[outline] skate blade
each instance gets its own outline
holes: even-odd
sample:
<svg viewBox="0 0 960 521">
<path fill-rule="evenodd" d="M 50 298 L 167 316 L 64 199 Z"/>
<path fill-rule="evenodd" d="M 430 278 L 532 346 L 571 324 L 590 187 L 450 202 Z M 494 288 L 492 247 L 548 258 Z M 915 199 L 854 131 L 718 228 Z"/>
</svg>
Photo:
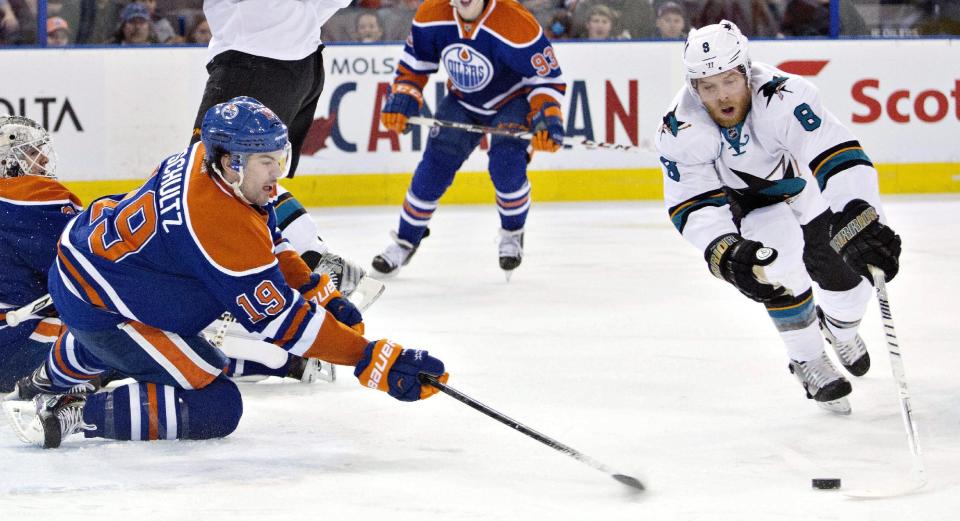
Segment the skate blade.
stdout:
<svg viewBox="0 0 960 521">
<path fill-rule="evenodd" d="M 0 405 L 7 420 L 14 432 L 21 441 L 25 443 L 43 446 L 44 442 L 44 436 L 42 427 L 36 413 L 36 407 L 33 401 L 3 401 Z"/>
<path fill-rule="evenodd" d="M 380 281 L 370 276 L 363 276 L 353 292 L 349 295 L 348 300 L 356 306 L 361 313 L 366 311 L 372 304 L 376 302 L 385 290 L 385 285 Z M 393 273 L 395 275 L 396 269 Z"/>
<path fill-rule="evenodd" d="M 839 398 L 841 399 L 821 402 L 816 402 L 819 407 L 835 414 L 842 415 L 850 415 L 852 411 L 848 398 Z"/>
<path fill-rule="evenodd" d="M 254 383 L 262 381 L 267 379 L 269 377 L 266 375 L 245 375 L 239 376 L 230 377 L 231 380 L 236 383 Z"/>
<path fill-rule="evenodd" d="M 334 365 L 318 359 L 308 359 L 308 363 L 304 370 L 303 375 L 300 380 L 300 383 L 309 384 L 319 381 L 323 381 L 331 383 L 335 382 L 336 378 L 336 369 Z"/>
</svg>

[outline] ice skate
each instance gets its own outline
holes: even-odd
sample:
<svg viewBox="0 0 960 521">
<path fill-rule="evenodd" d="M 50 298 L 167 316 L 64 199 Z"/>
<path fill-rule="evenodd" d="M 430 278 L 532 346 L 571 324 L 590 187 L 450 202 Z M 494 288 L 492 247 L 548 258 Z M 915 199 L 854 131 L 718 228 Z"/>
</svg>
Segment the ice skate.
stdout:
<svg viewBox="0 0 960 521">
<path fill-rule="evenodd" d="M 17 382 L 13 391 L 2 398 L 4 401 L 19 401 L 30 400 L 40 394 L 57 394 L 58 391 L 52 388 L 52 384 L 46 373 L 45 366 L 41 365 L 29 375 L 23 377 Z M 68 393 L 75 394 L 86 394 L 94 392 L 101 387 L 99 378 L 92 381 L 77 385 L 70 389 Z"/>
<path fill-rule="evenodd" d="M 815 400 L 820 407 L 835 413 L 846 415 L 850 414 L 851 408 L 846 396 L 850 394 L 852 390 L 850 383 L 839 373 L 827 356 L 823 350 L 818 358 L 804 362 L 791 360 L 788 367 L 791 373 L 797 376 L 806 391 L 807 398 Z"/>
<path fill-rule="evenodd" d="M 395 242 L 387 247 L 382 253 L 374 257 L 372 261 L 372 267 L 379 275 L 389 277 L 395 276 L 398 272 L 400 267 L 408 264 L 412 257 L 416 252 L 418 247 L 407 241 L 399 238 L 395 232 L 390 232 Z M 425 238 L 429 236 L 429 229 L 427 229 L 422 237 Z"/>
<path fill-rule="evenodd" d="M 30 402 L 4 402 L 3 408 L 17 436 L 24 442 L 46 448 L 58 448 L 66 437 L 87 430 L 95 430 L 95 426 L 84 423 L 82 415 L 86 397 L 81 394 L 67 394 L 57 395 L 39 394 Z"/>
<path fill-rule="evenodd" d="M 302 383 L 309 384 L 318 381 L 334 382 L 336 379 L 336 371 L 334 365 L 316 358 L 305 358 L 297 357 L 292 363 L 287 376 L 298 380 Z"/>
<path fill-rule="evenodd" d="M 523 239 L 524 229 L 510 231 L 502 229 L 499 232 L 499 262 L 500 268 L 504 270 L 507 282 L 510 280 L 513 270 L 517 268 L 521 263 L 523 255 Z"/>
<path fill-rule="evenodd" d="M 820 329 L 827 342 L 832 346 L 839 360 L 845 369 L 851 374 L 858 377 L 867 373 L 870 367 L 870 357 L 865 344 L 858 333 L 853 339 L 846 341 L 839 341 L 830 330 L 828 326 L 828 321 L 836 327 L 842 327 L 846 325 L 827 317 L 819 306 L 816 309 Z M 855 323 L 847 327 L 856 327 Z"/>
</svg>

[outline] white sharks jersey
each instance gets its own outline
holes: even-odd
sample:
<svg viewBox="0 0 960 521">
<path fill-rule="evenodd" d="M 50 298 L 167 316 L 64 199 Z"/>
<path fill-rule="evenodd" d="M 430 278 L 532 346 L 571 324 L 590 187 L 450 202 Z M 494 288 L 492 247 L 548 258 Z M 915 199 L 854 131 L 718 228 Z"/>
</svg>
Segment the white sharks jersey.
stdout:
<svg viewBox="0 0 960 521">
<path fill-rule="evenodd" d="M 752 106 L 743 122 L 733 128 L 721 128 L 711 118 L 699 98 L 685 85 L 676 95 L 657 134 L 656 141 L 664 175 L 665 200 L 672 222 L 686 239 L 702 250 L 720 235 L 738 232 L 739 220 L 754 209 L 784 202 L 790 205 L 800 224 L 805 224 L 828 209 L 839 212 L 850 199 L 862 198 L 880 210 L 876 170 L 855 137 L 822 105 L 818 89 L 804 78 L 785 73 L 769 65 L 753 63 L 749 83 L 752 94 Z"/>
</svg>

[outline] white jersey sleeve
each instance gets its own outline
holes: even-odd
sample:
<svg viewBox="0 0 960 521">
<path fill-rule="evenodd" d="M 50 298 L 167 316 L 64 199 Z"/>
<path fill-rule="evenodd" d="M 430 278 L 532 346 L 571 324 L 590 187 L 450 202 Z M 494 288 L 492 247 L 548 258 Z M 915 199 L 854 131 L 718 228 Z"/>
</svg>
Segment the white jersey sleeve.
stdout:
<svg viewBox="0 0 960 521">
<path fill-rule="evenodd" d="M 686 240 L 703 252 L 714 239 L 726 234 L 738 232 L 715 165 L 720 152 L 720 136 L 716 127 L 696 101 L 683 88 L 673 103 L 673 108 L 663 117 L 663 123 L 656 136 L 657 147 L 664 176 L 664 199 L 672 223 Z"/>
<path fill-rule="evenodd" d="M 810 179 L 814 179 L 833 211 L 840 211 L 852 199 L 864 199 L 879 210 L 880 206 L 877 174 L 872 163 L 861 145 L 850 131 L 829 111 L 823 106 L 819 91 L 813 84 L 801 77 L 785 75 L 786 79 L 775 94 L 771 94 L 769 110 L 781 112 L 779 120 L 784 122 L 780 136 L 783 145 L 797 160 L 799 167 L 810 173 Z M 771 82 L 760 88 L 778 88 Z"/>
</svg>

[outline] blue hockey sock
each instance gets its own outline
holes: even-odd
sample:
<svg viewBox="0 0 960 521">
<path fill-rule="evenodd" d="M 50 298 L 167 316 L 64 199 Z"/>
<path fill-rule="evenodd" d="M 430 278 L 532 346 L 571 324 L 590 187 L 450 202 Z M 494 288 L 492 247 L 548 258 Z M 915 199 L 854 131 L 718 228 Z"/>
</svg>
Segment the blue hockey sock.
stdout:
<svg viewBox="0 0 960 521">
<path fill-rule="evenodd" d="M 221 376 L 202 389 L 187 390 L 151 383 L 134 383 L 122 386 L 108 392 L 97 393 L 88 397 L 83 412 L 84 422 L 96 426 L 95 430 L 85 431 L 85 436 L 121 440 L 190 439 L 207 439 L 225 437 L 234 431 L 242 414 L 242 402 L 237 386 L 225 377 Z"/>
</svg>

